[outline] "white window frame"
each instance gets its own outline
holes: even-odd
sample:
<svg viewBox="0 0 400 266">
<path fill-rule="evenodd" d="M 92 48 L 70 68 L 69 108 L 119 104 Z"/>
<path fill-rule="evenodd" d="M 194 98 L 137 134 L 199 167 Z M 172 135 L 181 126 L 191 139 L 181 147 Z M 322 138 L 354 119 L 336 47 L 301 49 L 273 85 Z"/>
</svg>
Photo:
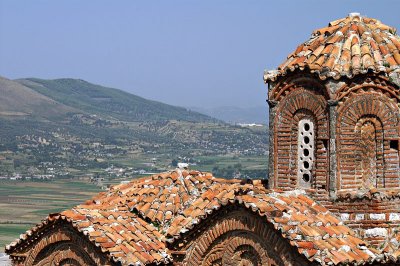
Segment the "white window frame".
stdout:
<svg viewBox="0 0 400 266">
<path fill-rule="evenodd" d="M 315 129 L 314 122 L 309 118 L 304 118 L 299 121 L 298 134 L 298 179 L 298 183 L 299 187 L 306 188 L 311 188 L 311 185 L 313 177 L 312 175 L 315 159 Z"/>
</svg>

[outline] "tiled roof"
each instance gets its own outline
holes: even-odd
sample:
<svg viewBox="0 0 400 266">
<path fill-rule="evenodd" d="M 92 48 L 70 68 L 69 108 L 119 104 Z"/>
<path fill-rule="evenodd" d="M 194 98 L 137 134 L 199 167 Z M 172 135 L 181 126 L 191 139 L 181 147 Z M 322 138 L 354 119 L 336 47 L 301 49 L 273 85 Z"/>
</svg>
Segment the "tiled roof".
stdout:
<svg viewBox="0 0 400 266">
<path fill-rule="evenodd" d="M 42 224 L 29 231 L 16 242 L 5 248 L 9 254 L 47 223 L 60 219 L 70 221 L 75 228 L 86 236 L 104 252 L 123 265 L 158 263 L 168 262 L 172 259 L 167 248 L 167 242 L 173 242 L 187 234 L 195 225 L 201 223 L 207 216 L 228 204 L 238 204 L 265 218 L 266 222 L 272 224 L 291 245 L 297 248 L 298 252 L 311 261 L 316 261 L 323 265 L 332 264 L 356 264 L 382 259 L 380 252 L 368 247 L 367 243 L 357 237 L 355 233 L 327 210 L 300 191 L 287 192 L 267 190 L 260 180 L 248 182 L 215 178 L 211 174 L 194 171 L 183 171 L 175 171 L 138 179 L 126 184 L 114 186 L 108 192 L 103 192 L 84 204 L 58 214 L 49 216 Z"/>
<path fill-rule="evenodd" d="M 322 80 L 330 77 L 337 79 L 345 76 L 350 78 L 361 73 L 374 72 L 376 73 L 383 72 L 387 73 L 400 71 L 400 39 L 396 32 L 395 28 L 383 24 L 378 20 L 361 16 L 357 13 L 351 13 L 348 17 L 330 22 L 327 27 L 315 30 L 308 41 L 298 46 L 296 50 L 288 56 L 286 60 L 275 70 L 265 72 L 264 79 L 267 82 L 276 80 L 279 76 L 283 76 L 298 69 L 302 70 L 307 69 L 312 73 L 317 73 Z"/>
<path fill-rule="evenodd" d="M 59 214 L 51 214 L 40 224 L 20 236 L 20 239 L 6 247 L 6 251 L 10 254 L 21 244 L 32 236 L 42 228 L 60 220 L 64 220 L 71 223 L 74 228 L 85 236 L 105 253 L 111 255 L 111 259 L 124 265 L 132 265 L 157 264 L 170 262 L 171 258 L 167 253 L 166 247 L 164 242 L 160 241 L 161 234 L 155 226 L 145 221 L 132 212 L 128 211 L 128 207 L 124 207 L 119 200 L 124 198 L 116 199 L 116 201 L 111 200 L 108 204 L 104 201 L 91 202 L 87 204 L 77 206 L 70 210 L 67 210 Z"/>
<path fill-rule="evenodd" d="M 322 264 L 357 264 L 382 258 L 379 251 L 367 247 L 367 243 L 356 236 L 354 232 L 333 215 L 324 207 L 317 203 L 300 191 L 283 192 L 268 190 L 263 187 L 260 181 L 255 180 L 250 184 L 231 183 L 227 184 L 220 182 L 213 184 L 206 193 L 202 194 L 181 214 L 174 219 L 166 232 L 167 240 L 171 242 L 176 238 L 180 238 L 184 233 L 189 231 L 196 224 L 216 210 L 227 204 L 240 204 L 261 216 L 265 217 L 267 221 L 273 224 L 275 228 L 280 231 L 283 237 L 289 240 L 291 245 L 297 247 L 298 251 L 312 261 L 316 261 Z"/>
</svg>

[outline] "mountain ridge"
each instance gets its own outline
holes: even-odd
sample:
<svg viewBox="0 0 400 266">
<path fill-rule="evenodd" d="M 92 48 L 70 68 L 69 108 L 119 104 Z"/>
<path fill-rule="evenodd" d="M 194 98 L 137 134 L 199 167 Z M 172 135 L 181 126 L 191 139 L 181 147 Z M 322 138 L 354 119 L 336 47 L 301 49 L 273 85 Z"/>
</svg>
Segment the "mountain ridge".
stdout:
<svg viewBox="0 0 400 266">
<path fill-rule="evenodd" d="M 166 104 L 161 102 L 146 99 L 136 95 L 118 89 L 106 87 L 88 82 L 84 80 L 67 78 L 49 80 L 34 78 L 27 78 L 25 79 L 18 79 L 14 81 L 42 95 L 71 108 L 71 110 L 80 111 L 83 113 L 88 113 L 126 121 L 151 121 L 174 120 L 181 120 L 195 122 L 211 122 L 217 119 L 189 110 L 185 108 Z"/>
</svg>

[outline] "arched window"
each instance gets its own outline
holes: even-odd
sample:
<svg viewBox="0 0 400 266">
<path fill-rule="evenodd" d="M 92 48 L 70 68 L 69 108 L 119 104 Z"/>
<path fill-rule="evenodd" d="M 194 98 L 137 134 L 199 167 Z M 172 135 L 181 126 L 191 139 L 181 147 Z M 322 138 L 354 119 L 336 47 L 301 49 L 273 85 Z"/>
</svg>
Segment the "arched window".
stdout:
<svg viewBox="0 0 400 266">
<path fill-rule="evenodd" d="M 298 186 L 305 188 L 310 188 L 312 180 L 312 171 L 314 163 L 315 157 L 314 152 L 315 154 L 315 148 L 314 144 L 315 134 L 314 122 L 309 118 L 304 118 L 299 121 L 298 134 Z"/>
</svg>

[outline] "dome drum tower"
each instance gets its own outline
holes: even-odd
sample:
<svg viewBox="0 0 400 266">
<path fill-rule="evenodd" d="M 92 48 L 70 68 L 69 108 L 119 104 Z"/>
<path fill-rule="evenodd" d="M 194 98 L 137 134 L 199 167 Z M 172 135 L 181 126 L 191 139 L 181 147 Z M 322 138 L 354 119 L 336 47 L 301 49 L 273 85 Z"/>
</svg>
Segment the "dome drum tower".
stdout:
<svg viewBox="0 0 400 266">
<path fill-rule="evenodd" d="M 380 228 L 382 222 L 400 225 L 400 192 L 399 125 L 400 111 L 399 107 L 400 39 L 395 29 L 383 24 L 377 20 L 361 16 L 357 13 L 351 13 L 348 17 L 329 23 L 328 27 L 315 30 L 308 41 L 298 46 L 276 70 L 264 72 L 264 80 L 268 85 L 268 101 L 270 108 L 270 130 L 269 187 L 285 190 L 302 189 L 332 211 L 337 213 L 348 224 L 356 228 L 363 237 L 387 238 L 392 232 L 386 228 Z"/>
</svg>

